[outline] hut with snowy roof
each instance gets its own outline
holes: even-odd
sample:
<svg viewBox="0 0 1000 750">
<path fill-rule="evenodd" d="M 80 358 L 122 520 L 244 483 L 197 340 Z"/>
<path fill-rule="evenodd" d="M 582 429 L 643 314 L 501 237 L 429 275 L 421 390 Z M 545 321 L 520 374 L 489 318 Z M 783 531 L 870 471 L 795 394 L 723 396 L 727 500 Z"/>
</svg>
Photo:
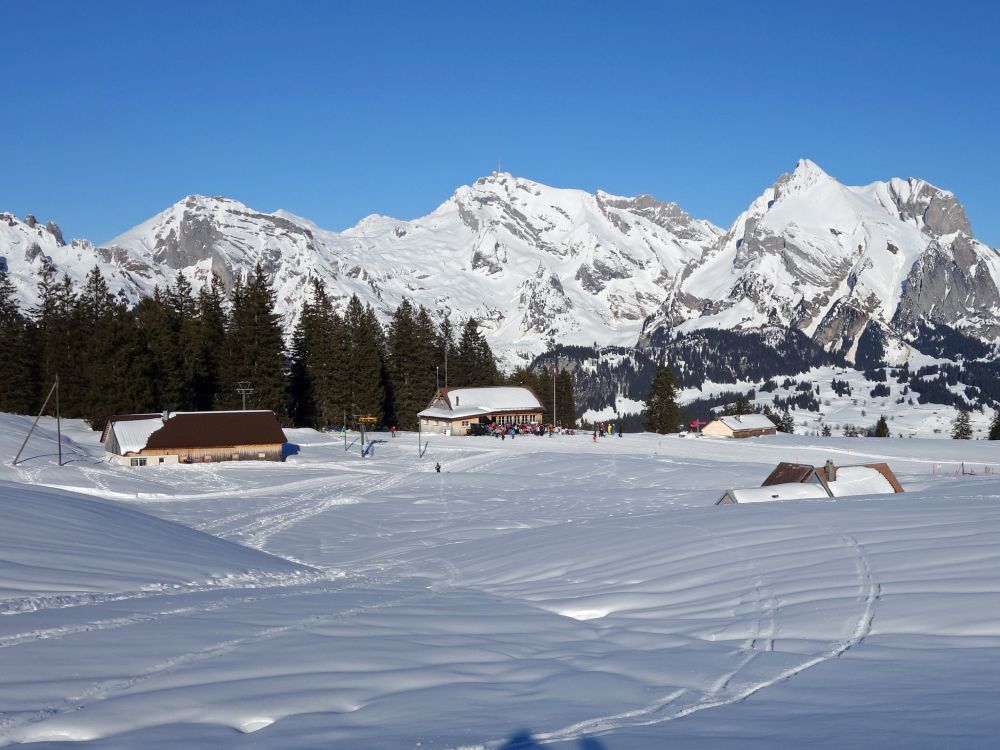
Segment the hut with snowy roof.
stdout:
<svg viewBox="0 0 1000 750">
<path fill-rule="evenodd" d="M 123 465 L 134 466 L 186 463 L 204 463 L 235 460 L 259 460 L 284 461 L 284 446 L 287 440 L 273 411 L 265 410 L 240 411 L 185 412 L 154 414 L 115 415 L 109 419 L 102 436 L 106 454 Z"/>
<path fill-rule="evenodd" d="M 740 414 L 742 415 L 722 416 L 710 422 L 702 428 L 702 435 L 717 436 L 735 438 L 745 438 L 776 434 L 777 426 L 766 416 L 762 414 Z"/>
<path fill-rule="evenodd" d="M 428 407 L 418 413 L 421 431 L 449 435 L 467 435 L 478 424 L 517 425 L 538 423 L 542 421 L 544 410 L 538 398 L 529 388 L 521 386 L 489 386 L 491 387 L 438 388 Z"/>
<path fill-rule="evenodd" d="M 886 462 L 838 467 L 829 459 L 823 467 L 785 462 L 779 463 L 759 488 L 733 489 L 727 491 L 716 504 L 721 505 L 729 504 L 767 502 L 783 500 L 840 497 L 862 495 L 902 493 L 904 489 Z"/>
</svg>

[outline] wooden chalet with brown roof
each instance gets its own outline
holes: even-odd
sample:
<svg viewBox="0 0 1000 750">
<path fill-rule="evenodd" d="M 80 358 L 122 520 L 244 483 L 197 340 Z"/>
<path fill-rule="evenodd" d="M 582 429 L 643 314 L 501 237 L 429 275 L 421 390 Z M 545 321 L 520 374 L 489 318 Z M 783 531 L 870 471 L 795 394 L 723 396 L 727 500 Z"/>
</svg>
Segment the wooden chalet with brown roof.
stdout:
<svg viewBox="0 0 1000 750">
<path fill-rule="evenodd" d="M 236 460 L 257 460 L 282 461 L 287 440 L 274 412 L 266 410 L 243 411 L 181 412 L 152 415 L 117 415 L 110 418 L 102 436 L 106 452 L 123 465 L 142 466 L 158 464 L 201 463 Z"/>
</svg>

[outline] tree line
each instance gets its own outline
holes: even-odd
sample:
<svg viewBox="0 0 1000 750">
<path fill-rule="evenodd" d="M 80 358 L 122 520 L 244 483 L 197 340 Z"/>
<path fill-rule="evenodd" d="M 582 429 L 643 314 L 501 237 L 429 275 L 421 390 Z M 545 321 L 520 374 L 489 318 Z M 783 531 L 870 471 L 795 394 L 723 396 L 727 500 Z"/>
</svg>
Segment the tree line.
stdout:
<svg viewBox="0 0 1000 750">
<path fill-rule="evenodd" d="M 5 266 L 0 269 L 0 411 L 36 414 L 58 374 L 61 415 L 85 419 L 97 430 L 114 414 L 243 408 L 243 397 L 236 388 L 246 384 L 246 408 L 274 410 L 284 424 L 324 428 L 352 422 L 355 415 L 375 416 L 380 424 L 416 429 L 418 412 L 428 404 L 436 386 L 529 385 L 551 410 L 551 381 L 544 372 L 524 369 L 504 377 L 475 317 L 467 319 L 458 331 L 448 318 L 403 300 L 384 327 L 371 306 L 352 296 L 339 312 L 321 280 L 312 280 L 304 307 L 287 346 L 276 307 L 276 294 L 260 264 L 245 278 L 236 279 L 228 294 L 217 277 L 195 294 L 189 280 L 179 272 L 174 283 L 131 306 L 123 297 L 112 294 L 98 266 L 92 270 L 79 290 L 67 275 L 59 279 L 53 265 L 45 264 L 38 277 L 37 304 L 22 312 Z M 572 378 L 564 371 L 557 376 L 557 409 L 564 424 L 575 421 Z"/>
</svg>

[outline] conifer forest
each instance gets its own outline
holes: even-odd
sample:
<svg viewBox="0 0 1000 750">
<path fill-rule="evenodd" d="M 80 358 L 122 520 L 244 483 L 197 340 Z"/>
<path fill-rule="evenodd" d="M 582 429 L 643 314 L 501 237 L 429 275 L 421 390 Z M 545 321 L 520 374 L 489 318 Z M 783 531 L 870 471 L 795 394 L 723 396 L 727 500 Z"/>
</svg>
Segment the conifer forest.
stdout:
<svg viewBox="0 0 1000 750">
<path fill-rule="evenodd" d="M 275 294 L 260 265 L 247 279 L 237 279 L 228 294 L 217 277 L 196 294 L 184 274 L 178 273 L 174 283 L 131 306 L 113 295 L 97 266 L 90 272 L 82 289 L 47 266 L 38 279 L 39 304 L 27 310 L 19 309 L 7 271 L 0 266 L 0 346 L 5 355 L 0 361 L 0 411 L 30 414 L 38 412 L 58 374 L 61 416 L 84 418 L 97 430 L 114 414 L 243 408 L 243 396 L 237 389 L 246 389 L 246 408 L 274 410 L 284 425 L 325 428 L 349 424 L 359 415 L 374 416 L 380 425 L 416 430 L 418 412 L 427 406 L 436 386 L 526 385 L 535 391 L 551 420 L 553 398 L 560 423 L 573 424 L 576 412 L 572 379 L 564 370 L 554 375 L 546 368 L 522 368 L 504 375 L 474 317 L 457 329 L 446 316 L 403 300 L 384 327 L 372 307 L 352 296 L 339 312 L 321 281 L 314 281 L 289 343 L 283 337 Z"/>
</svg>

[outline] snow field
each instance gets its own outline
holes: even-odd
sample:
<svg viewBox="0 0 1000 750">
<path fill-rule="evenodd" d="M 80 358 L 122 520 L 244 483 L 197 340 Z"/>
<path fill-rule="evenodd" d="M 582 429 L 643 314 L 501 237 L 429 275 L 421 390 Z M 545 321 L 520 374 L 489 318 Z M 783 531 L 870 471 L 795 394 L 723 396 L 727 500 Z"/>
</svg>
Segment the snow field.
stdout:
<svg viewBox="0 0 1000 750">
<path fill-rule="evenodd" d="M 789 436 L 742 441 L 633 435 L 591 441 L 589 435 L 507 439 L 431 437 L 422 458 L 412 433 L 377 444 L 374 459 L 362 459 L 337 437 L 290 429 L 299 450 L 286 464 L 240 463 L 135 470 L 102 463 L 95 436 L 71 425 L 67 440 L 72 462 L 59 469 L 40 440 L 23 466 L 0 468 L 0 511 L 18 527 L 0 526 L 2 601 L 36 601 L 0 617 L 0 742 L 76 741 L 90 747 L 178 746 L 499 748 L 523 731 L 540 743 L 567 748 L 939 746 L 950 737 L 967 747 L 987 746 L 999 723 L 991 706 L 998 678 L 982 666 L 1000 646 L 1000 478 L 982 473 L 1000 462 L 992 443 L 909 439 L 867 440 Z M 710 505 L 729 487 L 758 485 L 778 460 L 822 462 L 832 457 L 839 465 L 886 459 L 909 491 L 905 495 L 720 507 Z M 0 416 L 0 449 L 13 455 L 23 418 Z M 976 477 L 942 471 L 964 461 L 979 468 Z M 32 572 L 29 553 L 49 560 L 45 576 Z"/>
</svg>

